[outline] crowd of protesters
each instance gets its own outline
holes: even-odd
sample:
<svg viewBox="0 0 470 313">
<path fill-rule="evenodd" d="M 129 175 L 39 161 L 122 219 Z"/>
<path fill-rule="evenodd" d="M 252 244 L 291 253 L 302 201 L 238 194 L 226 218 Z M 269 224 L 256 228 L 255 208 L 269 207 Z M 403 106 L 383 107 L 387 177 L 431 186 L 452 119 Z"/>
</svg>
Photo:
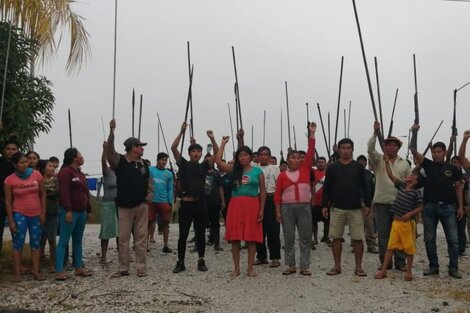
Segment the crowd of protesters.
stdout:
<svg viewBox="0 0 470 313">
<path fill-rule="evenodd" d="M 458 155 L 453 157 L 443 142 L 436 142 L 431 147 L 431 160 L 416 150 L 416 141 L 419 125 L 413 125 L 410 150 L 414 158 L 414 165 L 398 154 L 403 143 L 396 137 L 380 138 L 380 123 L 374 122 L 372 136 L 367 144 L 367 157 L 362 155 L 354 159 L 354 142 L 348 138 L 339 140 L 331 157 L 319 156 L 315 148 L 316 123 L 309 123 L 307 152 L 289 149 L 286 160 L 282 157 L 278 165 L 269 147 L 263 146 L 254 152 L 244 144 L 243 128 L 236 133 L 238 147 L 231 160 L 224 160 L 224 149 L 230 138 L 224 135 L 219 148 L 212 130 L 206 131 L 211 144 L 203 157 L 203 147 L 192 138 L 185 157 L 179 146 L 188 126 L 184 122 L 170 149 L 178 167 L 176 172 L 167 153 L 159 152 L 154 166 L 143 156 L 146 143 L 133 136 L 124 141 L 124 155 L 116 152 L 114 140 L 116 121 L 111 120 L 108 140 L 103 143 L 101 160 L 104 194 L 102 198 L 100 216 L 101 264 L 108 265 L 107 253 L 110 239 L 116 239 L 119 257 L 118 268 L 111 277 L 130 276 L 131 250 L 135 252 L 135 269 L 138 277 L 147 276 L 147 255 L 155 239 L 155 231 L 163 235 L 162 253 L 173 253 L 168 240 L 173 209 L 178 201 L 178 224 L 177 261 L 172 273 L 185 272 L 186 247 L 192 225 L 194 229 L 195 250 L 198 254 L 197 270 L 208 271 L 205 256 L 206 245 L 222 251 L 221 240 L 230 242 L 233 261 L 232 279 L 240 275 L 240 252 L 245 246 L 248 252 L 246 274 L 251 277 L 258 276 L 254 266 L 266 264 L 273 268 L 281 266 L 281 252 L 283 247 L 285 268 L 282 275 L 300 274 L 310 276 L 311 251 L 321 242 L 331 247 L 334 265 L 325 274 L 332 276 L 342 274 L 341 258 L 347 225 L 349 230 L 350 242 L 355 259 L 354 274 L 360 277 L 368 276 L 362 265 L 364 251 L 377 255 L 381 264 L 374 278 L 384 279 L 391 268 L 404 272 L 404 281 L 413 280 L 412 266 L 418 238 L 416 223 L 423 222 L 425 250 L 429 263 L 424 276 L 439 275 L 440 269 L 436 245 L 437 229 L 440 220 L 444 230 L 449 258 L 448 275 L 454 278 L 462 278 L 458 265 L 460 256 L 464 255 L 467 242 L 467 205 L 470 162 L 465 156 L 470 131 L 465 131 Z M 44 160 L 34 151 L 22 153 L 16 140 L 6 140 L 0 158 L 0 252 L 3 244 L 3 222 L 7 221 L 12 236 L 14 281 L 19 282 L 24 274 L 30 272 L 35 280 L 45 280 L 40 260 L 45 257 L 47 243 L 49 247 L 49 273 L 55 273 L 55 280 L 68 280 L 69 245 L 71 241 L 72 264 L 76 276 L 88 277 L 92 275 L 83 262 L 83 238 L 87 221 L 92 209 L 86 177 L 81 170 L 85 160 L 78 149 L 70 148 L 65 151 L 61 168 L 57 156 Z M 31 264 L 22 264 L 22 255 L 27 232 L 31 251 Z M 295 256 L 296 228 L 298 235 L 300 259 Z M 323 222 L 323 233 L 319 241 L 318 222 Z M 220 232 L 221 216 L 225 225 L 225 235 Z M 375 148 L 378 141 L 383 152 Z M 206 229 L 210 236 L 206 243 Z"/>
</svg>

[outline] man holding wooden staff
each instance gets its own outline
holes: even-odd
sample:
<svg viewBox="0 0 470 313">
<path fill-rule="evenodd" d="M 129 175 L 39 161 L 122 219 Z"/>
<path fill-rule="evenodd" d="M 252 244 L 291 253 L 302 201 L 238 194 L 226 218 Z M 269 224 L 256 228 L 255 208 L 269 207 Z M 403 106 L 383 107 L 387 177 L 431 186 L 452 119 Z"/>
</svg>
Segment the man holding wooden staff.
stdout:
<svg viewBox="0 0 470 313">
<path fill-rule="evenodd" d="M 376 121 L 373 126 L 374 132 L 367 145 L 368 153 L 370 160 L 375 172 L 376 178 L 375 192 L 373 200 L 375 211 L 375 216 L 377 225 L 378 237 L 379 257 L 382 265 L 384 256 L 386 251 L 393 219 L 393 214 L 391 211 L 392 205 L 396 197 L 397 191 L 393 183 L 387 176 L 383 155 L 376 150 L 376 143 L 377 137 L 380 131 L 380 123 Z M 384 153 L 390 161 L 392 171 L 395 176 L 402 180 L 411 173 L 410 166 L 406 160 L 397 154 L 403 143 L 397 137 L 389 137 L 384 140 Z M 406 271 L 406 264 L 404 252 L 395 252 L 394 256 L 395 268 L 402 271 Z M 393 262 L 390 262 L 391 269 Z"/>
</svg>

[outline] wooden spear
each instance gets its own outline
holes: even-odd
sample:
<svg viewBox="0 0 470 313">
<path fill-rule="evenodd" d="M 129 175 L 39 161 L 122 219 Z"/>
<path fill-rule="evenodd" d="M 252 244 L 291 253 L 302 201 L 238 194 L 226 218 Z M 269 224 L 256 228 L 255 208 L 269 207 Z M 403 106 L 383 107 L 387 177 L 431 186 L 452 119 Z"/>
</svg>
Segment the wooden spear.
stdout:
<svg viewBox="0 0 470 313">
<path fill-rule="evenodd" d="M 142 138 L 141 137 L 141 132 L 142 116 L 142 112 L 143 100 L 143 96 L 141 93 L 140 97 L 140 101 L 139 116 L 138 133 L 138 139 Z"/>
<path fill-rule="evenodd" d="M 158 123 L 160 131 L 162 135 L 162 138 L 165 146 L 166 152 L 169 157 L 170 158 L 168 158 L 171 170 L 174 174 L 172 162 L 171 160 L 169 151 L 166 140 L 164 133 L 162 124 L 158 113 L 157 112 Z"/>
<path fill-rule="evenodd" d="M 348 123 L 347 138 L 350 138 L 350 132 L 351 116 L 351 109 L 352 101 L 350 100 L 349 104 L 348 119 Z"/>
<path fill-rule="evenodd" d="M 327 139 L 324 125 L 321 111 L 319 102 L 318 104 L 317 102 L 317 107 L 319 115 L 322 131 L 326 148 L 326 152 L 328 153 L 328 157 L 330 154 L 330 150 Z"/>
<path fill-rule="evenodd" d="M 72 133 L 71 116 L 71 112 L 69 108 L 68 110 L 68 118 L 69 134 L 69 140 L 70 148 L 74 147 L 73 146 L 72 139 Z"/>
<path fill-rule="evenodd" d="M 375 70 L 376 74 L 377 93 L 379 110 L 380 124 L 381 133 L 384 134 L 383 117 L 382 108 L 381 97 L 380 88 L 379 77 L 378 66 L 377 57 L 374 57 Z"/>
<path fill-rule="evenodd" d="M 429 146 L 431 145 L 436 135 L 441 127 L 443 123 L 443 121 L 442 119 L 439 125 L 433 135 L 426 148 L 423 153 L 423 156 L 425 156 L 429 150 L 430 148 Z"/>
<path fill-rule="evenodd" d="M 131 102 L 132 108 L 132 137 L 134 137 L 135 127 L 135 96 L 135 91 L 133 88 L 132 97 L 132 104 Z"/>
<path fill-rule="evenodd" d="M 240 99 L 239 86 L 237 70 L 236 64 L 236 60 L 235 55 L 234 46 L 232 46 L 232 55 L 234 68 L 235 78 L 235 93 L 236 99 L 237 109 L 236 109 L 238 117 L 240 124 L 240 128 L 243 128 L 242 118 L 241 107 Z"/>
<path fill-rule="evenodd" d="M 369 92 L 370 97 L 375 121 L 379 121 L 375 104 L 374 96 L 370 77 L 365 50 L 361 31 L 359 19 L 356 6 L 355 0 L 352 0 L 355 16 L 360 42 L 363 59 L 368 84 Z M 383 151 L 383 134 L 379 131 L 377 135 L 379 140 L 379 143 Z"/>
<path fill-rule="evenodd" d="M 394 120 L 394 116 L 397 100 L 398 93 L 399 89 L 397 87 L 394 102 L 394 103 L 391 116 L 390 124 L 388 133 L 388 137 L 390 137 L 392 136 Z"/>
<path fill-rule="evenodd" d="M 190 78 L 188 90 L 187 101 L 186 106 L 185 117 L 184 122 L 187 122 L 190 105 L 190 101 L 192 90 L 192 86 L 194 69 L 194 65 L 192 65 L 190 74 Z M 185 135 L 185 133 L 184 132 L 182 136 L 181 147 L 181 152 L 183 151 Z"/>
<path fill-rule="evenodd" d="M 342 56 L 341 60 L 340 79 L 339 86 L 338 99 L 336 116 L 335 133 L 334 139 L 334 143 L 335 145 L 337 141 L 337 137 L 339 120 L 340 104 L 341 100 L 342 84 L 343 70 L 344 60 L 344 56 Z"/>
<path fill-rule="evenodd" d="M 285 81 L 285 90 L 286 98 L 287 116 L 287 120 L 288 136 L 289 148 L 292 148 L 291 141 L 290 124 L 289 103 L 288 94 L 288 90 L 287 81 Z"/>
<path fill-rule="evenodd" d="M 116 74 L 117 54 L 117 8 L 118 10 L 117 4 L 117 0 L 115 0 L 115 17 L 114 23 L 115 21 L 114 30 L 114 48 L 113 69 L 113 90 L 112 111 L 112 117 L 114 120 L 115 114 L 115 110 L 116 90 Z"/>
</svg>

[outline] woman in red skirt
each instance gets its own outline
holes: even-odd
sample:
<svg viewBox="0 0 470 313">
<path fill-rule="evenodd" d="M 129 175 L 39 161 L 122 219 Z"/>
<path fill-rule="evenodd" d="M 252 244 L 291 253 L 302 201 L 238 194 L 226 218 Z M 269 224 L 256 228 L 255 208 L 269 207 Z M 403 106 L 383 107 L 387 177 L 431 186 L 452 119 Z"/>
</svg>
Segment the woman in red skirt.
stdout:
<svg viewBox="0 0 470 313">
<path fill-rule="evenodd" d="M 241 147 L 235 152 L 234 164 L 228 164 L 222 161 L 222 156 L 225 146 L 229 139 L 226 135 L 222 140 L 216 159 L 219 170 L 226 172 L 233 172 L 233 182 L 232 197 L 228 208 L 227 217 L 225 239 L 231 242 L 232 246 L 232 253 L 234 265 L 234 270 L 230 275 L 231 279 L 240 275 L 240 244 L 242 240 L 248 243 L 248 256 L 247 275 L 252 278 L 258 275 L 253 271 L 253 266 L 256 250 L 256 243 L 263 243 L 263 232 L 262 228 L 263 210 L 266 198 L 265 181 L 262 170 L 258 167 L 251 166 L 252 156 L 252 152 L 250 148 L 246 146 Z"/>
</svg>

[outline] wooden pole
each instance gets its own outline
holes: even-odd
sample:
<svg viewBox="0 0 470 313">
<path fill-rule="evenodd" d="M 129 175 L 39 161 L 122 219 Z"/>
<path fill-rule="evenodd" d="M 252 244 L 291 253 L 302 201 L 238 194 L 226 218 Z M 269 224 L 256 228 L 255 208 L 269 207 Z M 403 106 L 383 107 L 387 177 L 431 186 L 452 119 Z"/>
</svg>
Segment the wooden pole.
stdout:
<svg viewBox="0 0 470 313">
<path fill-rule="evenodd" d="M 290 123 L 289 105 L 288 92 L 288 90 L 287 81 L 285 81 L 285 89 L 286 99 L 287 115 L 287 119 L 288 137 L 289 147 L 292 148 L 291 143 Z"/>
<path fill-rule="evenodd" d="M 190 102 L 192 90 L 192 86 L 194 69 L 194 65 L 192 65 L 191 69 L 189 85 L 188 90 L 186 107 L 185 116 L 184 122 L 187 122 L 190 105 Z M 181 150 L 179 151 L 183 152 L 184 143 L 185 137 L 185 133 L 183 133 L 182 137 L 181 146 Z"/>
<path fill-rule="evenodd" d="M 251 149 L 253 152 L 254 144 L 254 127 L 252 124 L 251 129 Z"/>
<path fill-rule="evenodd" d="M 308 129 L 310 121 L 309 120 L 309 105 L 307 101 L 306 105 L 306 109 L 307 113 L 306 111 L 307 115 L 306 117 L 307 123 L 307 129 Z"/>
<path fill-rule="evenodd" d="M 114 19 L 115 17 L 114 24 L 114 45 L 113 66 L 113 86 L 112 115 L 113 120 L 115 116 L 115 112 L 116 92 L 116 78 L 117 58 L 117 12 L 118 8 L 117 4 L 118 0 L 115 0 L 115 14 Z"/>
<path fill-rule="evenodd" d="M 296 138 L 295 124 L 293 127 L 294 144 L 294 150 L 296 150 L 297 152 Z"/>
<path fill-rule="evenodd" d="M 159 126 L 162 136 L 163 141 L 165 146 L 166 152 L 169 157 L 168 159 L 170 164 L 171 171 L 174 173 L 173 168 L 172 162 L 170 157 L 171 153 L 170 155 L 168 147 L 164 133 L 163 127 L 158 113 L 157 114 L 158 122 Z"/>
<path fill-rule="evenodd" d="M 317 102 L 317 107 L 319 115 L 322 131 L 326 148 L 326 151 L 329 157 L 330 154 L 330 150 L 327 139 L 324 125 L 321 111 L 319 102 L 318 104 Z"/>
<path fill-rule="evenodd" d="M 379 113 L 381 129 L 381 133 L 384 134 L 383 119 L 382 107 L 381 98 L 380 88 L 379 77 L 378 66 L 377 57 L 374 57 L 375 70 L 376 74 L 377 93 L 378 99 Z"/>
<path fill-rule="evenodd" d="M 347 122 L 346 113 L 346 109 L 344 109 L 344 138 L 347 138 Z"/>
<path fill-rule="evenodd" d="M 132 97 L 132 104 L 131 102 L 132 108 L 132 137 L 134 137 L 135 129 L 135 98 L 135 91 L 133 88 Z"/>
<path fill-rule="evenodd" d="M 235 90 L 237 102 L 237 113 L 239 116 L 240 128 L 243 128 L 242 118 L 241 107 L 240 97 L 239 88 L 238 76 L 237 72 L 236 61 L 235 55 L 234 46 L 232 46 L 232 55 L 234 68 L 235 78 Z"/>
<path fill-rule="evenodd" d="M 388 136 L 386 137 L 391 137 L 393 132 L 393 119 L 395 115 L 395 108 L 397 105 L 398 91 L 398 87 L 395 93 L 395 100 L 393 102 L 392 117 L 390 119 L 390 126 L 388 128 Z"/>
<path fill-rule="evenodd" d="M 327 120 L 328 128 L 328 147 L 331 148 L 331 125 L 330 116 L 330 112 L 328 112 L 328 122 Z M 331 152 L 331 151 L 332 150 L 328 151 Z M 329 156 L 330 158 L 330 155 Z"/>
<path fill-rule="evenodd" d="M 429 150 L 430 149 L 429 146 L 433 141 L 435 137 L 442 125 L 443 124 L 443 120 L 442 119 L 439 125 L 433 135 L 431 139 L 428 144 L 423 153 L 423 156 L 425 156 Z"/>
<path fill-rule="evenodd" d="M 341 60 L 340 79 L 339 86 L 338 99 L 336 116 L 335 131 L 334 140 L 334 144 L 336 144 L 337 140 L 338 127 L 339 121 L 340 103 L 341 99 L 342 85 L 343 69 L 344 63 L 344 56 L 342 56 Z"/>
<path fill-rule="evenodd" d="M 280 153 L 282 159 L 283 157 L 283 112 L 281 108 L 280 128 L 280 142 L 281 146 Z"/>
<path fill-rule="evenodd" d="M 263 146 L 265 146 L 265 140 L 266 124 L 266 110 L 264 110 L 263 125 Z"/>
<path fill-rule="evenodd" d="M 72 137 L 72 133 L 71 116 L 71 112 L 69 108 L 68 110 L 68 118 L 69 134 L 69 140 L 70 148 L 74 147 L 73 146 Z"/>
<path fill-rule="evenodd" d="M 355 16 L 360 42 L 363 59 L 368 84 L 369 92 L 370 97 L 375 121 L 379 121 L 375 104 L 374 96 L 370 77 L 365 50 L 361 31 L 359 19 L 356 6 L 355 0 L 352 0 Z M 378 135 L 379 143 L 383 151 L 383 134 L 379 132 L 377 135 Z"/>
<path fill-rule="evenodd" d="M 143 96 L 141 93 L 140 97 L 140 101 L 139 116 L 138 133 L 138 139 L 142 138 L 141 137 L 141 132 L 142 116 L 142 112 L 143 100 Z"/>
<path fill-rule="evenodd" d="M 352 102 L 350 99 L 349 106 L 348 119 L 348 123 L 347 138 L 350 138 L 350 132 L 351 116 L 351 112 Z"/>
</svg>

